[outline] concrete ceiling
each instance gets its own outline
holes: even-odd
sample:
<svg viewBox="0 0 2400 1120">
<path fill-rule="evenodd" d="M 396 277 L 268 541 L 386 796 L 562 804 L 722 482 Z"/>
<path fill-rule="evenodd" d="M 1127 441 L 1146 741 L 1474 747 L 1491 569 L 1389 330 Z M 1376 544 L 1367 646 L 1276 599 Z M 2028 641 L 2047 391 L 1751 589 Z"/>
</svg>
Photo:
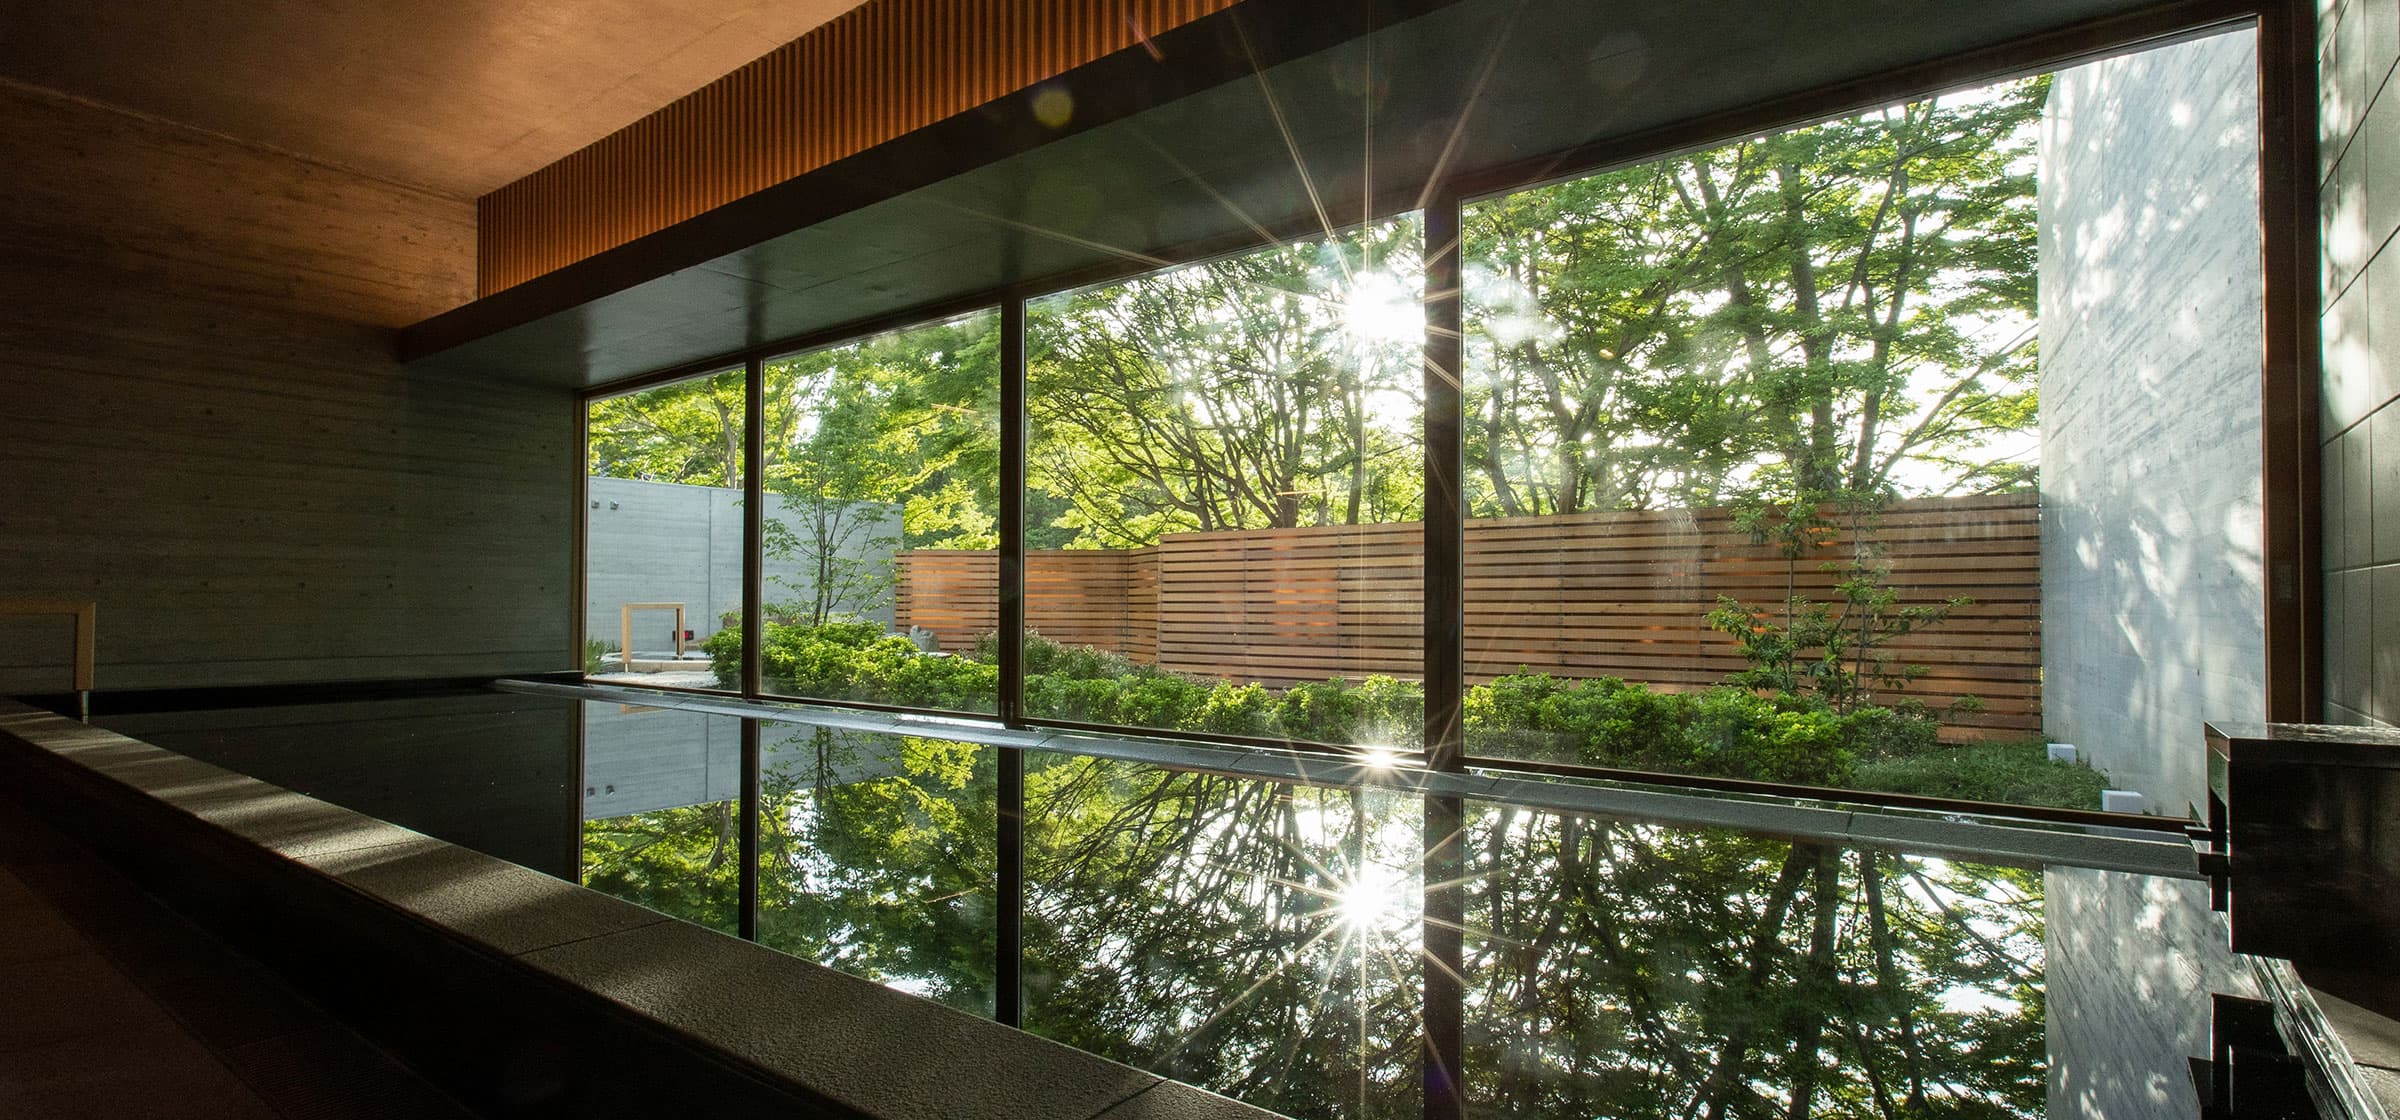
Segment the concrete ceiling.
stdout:
<svg viewBox="0 0 2400 1120">
<path fill-rule="evenodd" d="M 2185 32 L 2194 16 L 2135 0 L 1850 0 L 1839 3 L 1542 0 L 1252 0 L 1162 35 L 1159 61 L 1128 51 L 1058 77 L 1080 126 L 1060 133 L 1038 123 L 1027 99 L 1007 99 L 888 143 L 403 330 L 403 360 L 456 374 L 590 386 L 677 366 L 983 302 L 1011 284 L 1063 291 L 1092 273 L 1129 273 L 1174 255 L 1253 245 L 1273 228 L 1290 237 L 1326 222 L 1416 208 L 1436 172 L 1463 192 L 1520 187 L 1562 173 L 1878 105 L 1930 89 L 1973 84 L 2109 46 Z"/>
<path fill-rule="evenodd" d="M 457 198 L 477 197 L 567 155 L 855 7 L 859 0 L 13 0 L 0 6 L 0 77 L 148 114 Z"/>
</svg>

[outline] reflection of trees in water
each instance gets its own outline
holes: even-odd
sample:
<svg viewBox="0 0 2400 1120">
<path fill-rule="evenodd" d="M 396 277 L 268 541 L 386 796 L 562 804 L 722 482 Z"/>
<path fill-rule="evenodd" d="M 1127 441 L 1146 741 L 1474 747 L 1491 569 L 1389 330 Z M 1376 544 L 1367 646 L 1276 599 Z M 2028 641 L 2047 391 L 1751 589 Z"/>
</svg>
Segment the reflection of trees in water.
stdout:
<svg viewBox="0 0 2400 1120">
<path fill-rule="evenodd" d="M 2044 1099 L 2043 943 L 2039 873 L 1471 802 L 1465 819 L 1464 953 L 1458 962 L 1421 962 L 1423 813 L 1417 798 L 1373 790 L 1329 789 L 1038 753 L 1027 756 L 1025 961 L 1028 1030 L 1298 1116 L 1416 1117 L 1425 972 L 1455 964 L 1464 979 L 1464 1081 L 1471 1112 L 1536 1117 L 1855 1117 L 2039 1115 Z M 992 1011 L 996 949 L 997 815 L 995 750 L 947 741 L 807 731 L 770 744 L 762 785 L 760 941 L 984 1015 Z M 721 929 L 733 927 L 735 806 L 715 803 L 586 824 L 587 879 L 594 886 Z"/>
<path fill-rule="evenodd" d="M 773 948 L 988 1016 L 992 1011 L 995 972 L 996 782 L 992 750 L 964 743 L 833 731 L 769 728 L 760 786 L 758 941 Z M 585 823 L 584 862 L 586 885 L 727 932 L 737 928 L 739 810 L 736 802 L 718 802 Z"/>
<path fill-rule="evenodd" d="M 981 1014 L 992 1014 L 995 977 L 996 773 L 994 750 L 960 742 L 817 730 L 789 733 L 779 746 L 770 746 L 761 779 L 759 940 L 762 944 Z"/>
<path fill-rule="evenodd" d="M 715 930 L 731 932 L 738 927 L 738 805 L 734 802 L 714 802 L 583 822 L 582 833 L 582 872 L 585 886 Z"/>
<path fill-rule="evenodd" d="M 1846 1117 L 2040 1115 L 2045 1097 L 2039 873 L 1713 832 L 1692 832 L 1499 807 L 1477 811 L 1469 822 L 1466 1069 L 1470 1101 L 1523 1116 Z"/>
<path fill-rule="evenodd" d="M 1028 768 L 1026 1027 L 1065 1042 L 1297 1116 L 1415 1116 L 1420 974 L 1416 958 L 1418 832 L 1400 797 L 1383 792 L 1301 787 L 1076 758 Z"/>
</svg>

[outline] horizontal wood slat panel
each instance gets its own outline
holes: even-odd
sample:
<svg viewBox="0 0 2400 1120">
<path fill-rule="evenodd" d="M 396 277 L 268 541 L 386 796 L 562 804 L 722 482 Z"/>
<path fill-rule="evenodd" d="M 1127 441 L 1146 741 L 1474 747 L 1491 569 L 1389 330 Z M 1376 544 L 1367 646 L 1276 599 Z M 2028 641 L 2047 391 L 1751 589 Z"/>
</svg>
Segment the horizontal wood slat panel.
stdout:
<svg viewBox="0 0 2400 1120">
<path fill-rule="evenodd" d="M 1033 13 L 1005 0 L 870 0 L 819 28 L 580 151 L 479 199 L 477 290 L 489 295 L 1032 85 L 1232 5 L 1233 0 L 1056 0 Z"/>
<path fill-rule="evenodd" d="M 1417 676 L 1421 671 L 1421 525 L 1397 523 L 1288 530 L 1175 534 L 1153 547 L 1126 551 L 1034 551 L 1027 556 L 1026 625 L 1054 641 L 1113 650 L 1178 672 L 1283 685 L 1336 676 Z M 1704 617 L 1722 594 L 1771 612 L 1793 593 L 1828 602 L 1841 575 L 1818 570 L 1825 560 L 1844 558 L 1849 537 L 1793 565 L 1734 526 L 1729 509 L 1698 509 L 1470 521 L 1466 528 L 1467 670 L 1476 684 L 1522 669 L 1569 677 L 1613 676 L 1678 689 L 1710 686 L 1746 666 L 1729 638 L 1706 627 Z M 2041 669 L 2039 517 L 2035 498 L 2006 496 L 1900 502 L 1875 519 L 1874 532 L 1903 605 L 1973 599 L 1940 625 L 1891 642 L 1899 663 L 1926 668 L 1908 694 L 1939 708 L 1970 694 L 1986 709 L 1945 731 L 1953 739 L 2038 734 Z M 997 559 L 993 552 L 917 550 L 900 556 L 899 622 L 931 630 L 945 649 L 961 649 L 997 627 Z"/>
</svg>

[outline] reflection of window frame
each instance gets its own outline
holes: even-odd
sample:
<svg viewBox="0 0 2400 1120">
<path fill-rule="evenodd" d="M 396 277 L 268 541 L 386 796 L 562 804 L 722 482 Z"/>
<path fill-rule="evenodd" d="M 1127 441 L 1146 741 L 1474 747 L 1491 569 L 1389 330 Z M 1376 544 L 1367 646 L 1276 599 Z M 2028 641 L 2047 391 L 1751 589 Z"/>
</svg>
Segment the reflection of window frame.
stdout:
<svg viewBox="0 0 2400 1120">
<path fill-rule="evenodd" d="M 1424 630 L 1427 766 L 1445 771 L 1467 768 L 1460 716 L 1464 700 L 1463 524 L 1458 472 L 1462 422 L 1458 390 L 1435 371 L 1459 368 L 1458 234 L 1461 202 L 1493 197 L 1765 133 L 1819 123 L 1896 102 L 2056 69 L 2200 35 L 2248 29 L 2257 39 L 2266 362 L 2261 375 L 2265 552 L 2270 593 L 2260 607 L 2266 632 L 2266 716 L 2277 721 L 2310 719 L 2319 706 L 2321 665 L 2312 651 L 2321 599 L 2314 540 L 2315 321 L 2308 298 L 2315 243 L 2315 73 L 2312 29 L 2299 8 L 2250 0 L 2221 6 L 2181 5 L 2101 18 L 1941 59 L 1925 60 L 1570 150 L 1389 193 L 1368 221 L 1422 209 L 1426 299 Z M 1042 278 L 748 348 L 581 392 L 576 446 L 586 448 L 588 402 L 740 364 L 748 376 L 748 462 L 761 457 L 761 364 L 766 360 L 998 307 L 1001 336 L 999 719 L 1005 727 L 1107 732 L 1286 748 L 1354 758 L 1356 751 L 1327 745 L 1102 727 L 1026 716 L 1023 709 L 1025 410 L 1025 320 L 1028 301 L 1264 247 L 1275 239 L 1323 232 L 1314 218 L 1262 227 L 1257 237 L 1169 249 L 1124 266 Z M 1782 796 L 1828 798 L 1909 807 L 1976 810 L 2007 816 L 2180 831 L 2183 821 L 2097 812 L 2049 810 L 1922 797 L 1495 759 L 1474 759 L 1475 766 Z M 748 470 L 744 628 L 761 631 L 759 471 Z M 579 456 L 572 648 L 579 663 L 584 644 L 584 456 Z M 742 700 L 775 700 L 759 687 L 759 642 L 746 642 Z M 875 711 L 917 710 L 846 700 L 831 705 Z"/>
</svg>

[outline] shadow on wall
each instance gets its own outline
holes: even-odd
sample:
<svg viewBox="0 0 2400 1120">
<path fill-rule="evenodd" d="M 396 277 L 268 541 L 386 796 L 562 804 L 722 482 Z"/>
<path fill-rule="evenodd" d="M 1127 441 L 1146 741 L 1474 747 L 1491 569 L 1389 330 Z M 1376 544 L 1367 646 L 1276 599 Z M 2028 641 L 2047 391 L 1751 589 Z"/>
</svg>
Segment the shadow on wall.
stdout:
<svg viewBox="0 0 2400 1120">
<path fill-rule="evenodd" d="M 2040 150 L 2040 363 L 2045 719 L 2051 739 L 2075 743 L 2122 786 L 2145 793 L 2152 811 L 2181 815 L 2203 790 L 2201 722 L 2257 717 L 2263 708 L 2263 590 L 2258 435 L 2263 336 L 2258 233 L 2255 45 L 2243 30 L 2059 72 L 2045 110 Z"/>
</svg>

